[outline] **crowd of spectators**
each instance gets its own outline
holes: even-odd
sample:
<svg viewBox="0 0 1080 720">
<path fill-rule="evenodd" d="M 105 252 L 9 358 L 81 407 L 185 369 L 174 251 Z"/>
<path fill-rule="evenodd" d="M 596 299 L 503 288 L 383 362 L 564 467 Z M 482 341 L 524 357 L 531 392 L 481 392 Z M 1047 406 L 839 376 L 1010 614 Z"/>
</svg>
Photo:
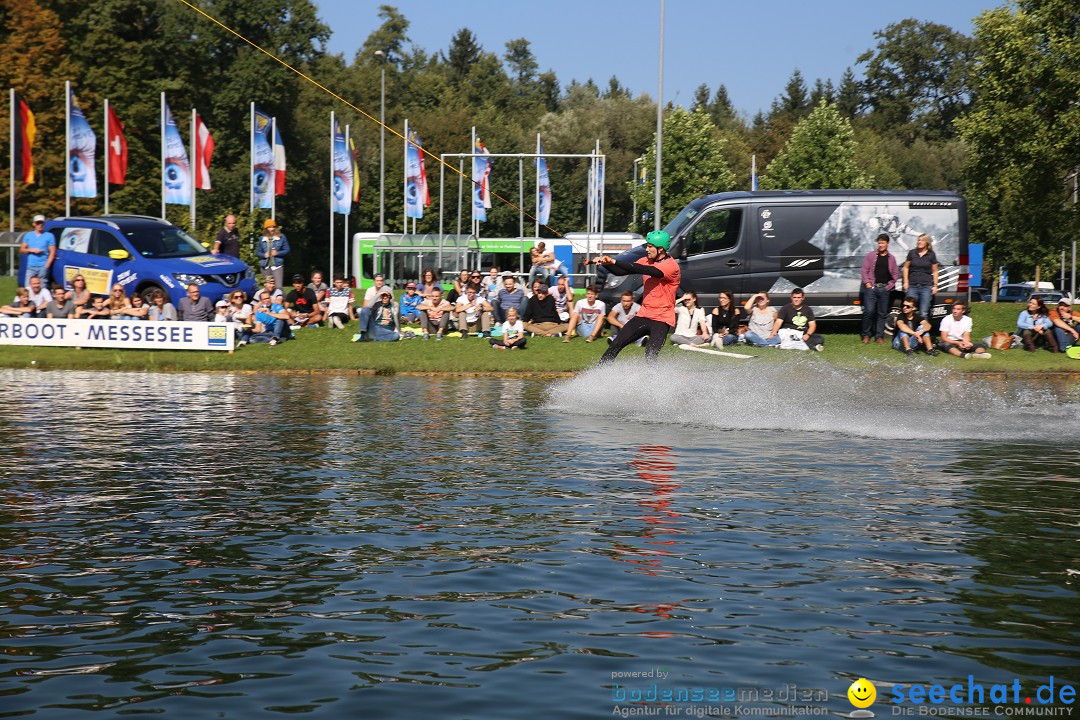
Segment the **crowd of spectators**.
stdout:
<svg viewBox="0 0 1080 720">
<path fill-rule="evenodd" d="M 129 297 L 122 284 L 114 284 L 108 297 L 89 293 L 83 275 L 76 275 L 68 286 L 44 287 L 40 277 L 31 275 L 10 304 L 0 307 L 0 314 L 21 317 L 106 319 L 125 321 L 210 321 L 234 323 L 238 344 L 283 342 L 305 327 L 349 328 L 355 322 L 354 342 L 384 342 L 412 338 L 431 339 L 483 337 L 496 350 L 525 349 L 528 336 L 561 337 L 565 344 L 580 336 L 588 344 L 607 336 L 608 343 L 641 308 L 631 292 L 625 292 L 613 307 L 607 307 L 592 284 L 576 292 L 564 274 L 554 275 L 554 286 L 535 278 L 528 287 L 521 287 L 515 274 L 492 268 L 487 272 L 462 270 L 446 293 L 434 270 L 424 269 L 420 282 L 409 281 L 397 300 L 382 274 L 361 295 L 338 273 L 328 287 L 321 272 L 291 277 L 291 289 L 284 291 L 271 273 L 251 298 L 238 289 L 215 301 L 202 295 L 197 284 L 188 285 L 185 297 L 175 307 L 164 292 L 155 289 L 147 299 L 137 294 Z M 752 293 L 741 306 L 730 291 L 719 292 L 710 308 L 703 307 L 696 292 L 686 292 L 676 300 L 676 324 L 670 343 L 725 349 L 737 344 L 788 349 L 823 351 L 825 342 L 802 289 L 796 287 L 784 303 L 775 303 L 766 292 Z M 972 339 L 973 325 L 964 302 L 955 302 L 935 333 L 916 293 L 905 296 L 897 313 L 888 324 L 893 348 L 909 356 L 921 351 L 932 357 L 944 353 L 966 358 L 989 357 L 987 343 Z M 1040 348 L 1060 353 L 1080 343 L 1080 320 L 1064 298 L 1051 310 L 1035 296 L 1019 314 L 1015 332 L 1009 333 L 1011 344 L 1032 352 Z M 863 342 L 877 335 L 876 316 L 864 326 Z M 880 269 L 891 275 L 898 270 L 883 263 Z M 881 312 L 877 302 L 866 316 Z"/>
</svg>

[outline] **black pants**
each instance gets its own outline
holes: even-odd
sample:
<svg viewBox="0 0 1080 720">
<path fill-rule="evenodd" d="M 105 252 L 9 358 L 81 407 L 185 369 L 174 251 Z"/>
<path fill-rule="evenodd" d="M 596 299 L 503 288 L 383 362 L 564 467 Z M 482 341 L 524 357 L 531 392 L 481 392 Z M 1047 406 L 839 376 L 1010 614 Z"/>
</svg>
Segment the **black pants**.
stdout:
<svg viewBox="0 0 1080 720">
<path fill-rule="evenodd" d="M 599 364 L 603 365 L 615 359 L 622 349 L 642 338 L 648 336 L 645 352 L 647 360 L 655 360 L 665 343 L 669 332 L 673 329 L 670 325 L 660 321 L 645 319 L 635 316 L 625 323 L 623 327 L 619 329 L 616 337 L 600 359 Z"/>
</svg>

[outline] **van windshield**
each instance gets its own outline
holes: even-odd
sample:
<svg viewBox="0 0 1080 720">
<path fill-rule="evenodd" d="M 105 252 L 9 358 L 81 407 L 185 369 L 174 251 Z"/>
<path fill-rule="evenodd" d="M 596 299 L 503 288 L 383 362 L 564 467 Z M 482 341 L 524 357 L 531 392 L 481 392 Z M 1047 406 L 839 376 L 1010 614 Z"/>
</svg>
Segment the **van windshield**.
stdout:
<svg viewBox="0 0 1080 720">
<path fill-rule="evenodd" d="M 160 228 L 156 227 L 134 229 L 124 234 L 140 256 L 151 258 L 181 258 L 207 254 L 207 250 L 195 239 L 179 228 L 175 227 Z"/>
<path fill-rule="evenodd" d="M 681 231 L 701 210 L 701 208 L 705 202 L 705 198 L 700 198 L 688 204 L 673 220 L 672 219 L 664 229 L 671 238 L 675 238 Z"/>
</svg>

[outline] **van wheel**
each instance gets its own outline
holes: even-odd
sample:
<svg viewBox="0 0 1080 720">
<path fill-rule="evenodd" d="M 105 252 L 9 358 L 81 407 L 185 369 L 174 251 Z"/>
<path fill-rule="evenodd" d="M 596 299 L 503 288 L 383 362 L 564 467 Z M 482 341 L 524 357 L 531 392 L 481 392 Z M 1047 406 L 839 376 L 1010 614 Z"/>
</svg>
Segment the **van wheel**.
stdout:
<svg viewBox="0 0 1080 720">
<path fill-rule="evenodd" d="M 160 290 L 166 294 L 167 303 L 169 295 L 164 289 L 157 285 L 149 285 L 141 290 L 139 293 L 143 299 L 144 303 L 148 307 L 152 305 L 151 298 L 152 295 L 155 291 Z"/>
</svg>

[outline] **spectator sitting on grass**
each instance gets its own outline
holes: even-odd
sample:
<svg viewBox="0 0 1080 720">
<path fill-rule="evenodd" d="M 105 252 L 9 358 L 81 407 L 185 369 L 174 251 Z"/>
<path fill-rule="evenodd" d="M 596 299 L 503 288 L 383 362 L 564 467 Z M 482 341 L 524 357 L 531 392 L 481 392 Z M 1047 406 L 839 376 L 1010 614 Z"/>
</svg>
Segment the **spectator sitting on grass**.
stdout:
<svg viewBox="0 0 1080 720">
<path fill-rule="evenodd" d="M 502 287 L 502 280 L 498 268 L 494 266 L 490 268 L 488 276 L 484 280 L 481 289 L 481 295 L 486 299 L 493 304 L 493 299 L 495 295 Z"/>
<path fill-rule="evenodd" d="M 151 302 L 148 313 L 148 319 L 156 321 L 177 321 L 177 313 L 175 308 L 169 301 L 163 290 L 159 289 L 154 290 L 151 294 Z"/>
<path fill-rule="evenodd" d="M 816 351 L 822 351 L 824 339 L 821 335 L 816 333 L 816 321 L 812 308 L 803 304 L 804 292 L 801 288 L 795 288 L 791 293 L 791 301 L 781 309 L 774 324 L 773 333 L 779 337 L 782 331 L 788 331 L 790 337 L 796 340 L 796 345 L 800 341 L 810 348 Z"/>
<path fill-rule="evenodd" d="M 519 306 L 519 316 L 523 318 L 526 311 L 529 300 L 536 295 L 537 290 L 540 285 L 545 283 L 538 280 L 532 282 L 529 288 L 524 289 L 524 296 Z"/>
<path fill-rule="evenodd" d="M 69 319 L 75 317 L 75 305 L 72 300 L 66 299 L 67 295 L 63 286 L 57 284 L 52 287 L 53 299 L 46 305 L 44 317 L 49 318 Z"/>
<path fill-rule="evenodd" d="M 431 297 L 423 301 L 418 307 L 420 314 L 424 340 L 428 339 L 432 331 L 436 332 L 436 341 L 442 340 L 448 325 L 453 306 L 442 297 L 442 287 L 434 286 L 431 291 Z"/>
<path fill-rule="evenodd" d="M 928 354 L 937 356 L 938 351 L 933 348 L 930 323 L 917 311 L 917 299 L 910 296 L 903 299 L 901 311 L 896 319 L 896 332 L 893 339 L 893 348 L 904 352 L 908 357 L 912 356 L 915 349 L 912 345 L 923 347 Z"/>
<path fill-rule="evenodd" d="M 36 316 L 37 310 L 36 306 L 30 299 L 30 293 L 28 288 L 24 287 L 18 287 L 12 304 L 0 307 L 0 313 L 11 316 L 26 318 L 31 318 Z"/>
<path fill-rule="evenodd" d="M 284 305 L 293 315 L 293 324 L 302 327 L 309 326 L 316 327 L 322 321 L 322 315 L 316 292 L 310 288 L 305 286 L 304 277 L 297 273 L 292 279 L 293 288 L 286 297 Z"/>
<path fill-rule="evenodd" d="M 676 326 L 673 334 L 670 339 L 672 344 L 681 345 L 703 345 L 709 340 L 710 334 L 704 310 L 697 305 L 698 299 L 696 292 L 687 292 L 676 301 Z"/>
<path fill-rule="evenodd" d="M 492 306 L 479 295 L 479 286 L 475 283 L 469 283 L 465 289 L 465 294 L 457 300 L 456 309 L 457 325 L 462 334 L 462 339 L 467 339 L 470 332 L 481 331 L 484 337 L 490 337 Z"/>
<path fill-rule="evenodd" d="M 131 296 L 129 303 L 126 307 L 113 311 L 113 318 L 120 320 L 128 320 L 143 321 L 148 319 L 149 307 L 144 303 L 142 295 L 136 293 Z"/>
<path fill-rule="evenodd" d="M 561 322 L 554 299 L 550 294 L 547 285 L 541 283 L 537 286 L 535 295 L 529 298 L 523 318 L 525 331 L 537 335 L 551 337 L 560 335 L 568 331 L 568 323 Z"/>
<path fill-rule="evenodd" d="M 400 323 L 419 324 L 420 320 L 420 314 L 418 308 L 424 298 L 417 291 L 417 283 L 410 281 L 405 285 L 405 294 L 399 298 L 400 306 Z"/>
<path fill-rule="evenodd" d="M 1035 352 L 1037 346 L 1042 346 L 1053 352 L 1058 352 L 1057 342 L 1052 331 L 1053 325 L 1044 302 L 1041 298 L 1033 297 L 1028 301 L 1027 308 L 1019 313 L 1017 324 L 1017 333 L 1020 337 L 1024 350 L 1031 352 Z"/>
<path fill-rule="evenodd" d="M 208 322 L 212 319 L 214 312 L 214 306 L 208 298 L 201 296 L 199 286 L 193 282 L 187 289 L 187 296 L 181 299 L 178 311 L 178 318 L 182 321 Z"/>
<path fill-rule="evenodd" d="M 354 296 L 351 288 L 346 285 L 344 275 L 340 273 L 335 273 L 333 281 L 333 288 L 328 291 L 327 300 L 327 310 L 328 324 L 339 329 L 344 328 L 352 319 L 351 313 L 354 302 Z"/>
<path fill-rule="evenodd" d="M 524 349 L 526 345 L 525 331 L 516 308 L 509 308 L 502 329 L 503 333 L 501 337 L 495 337 L 488 339 L 493 349 L 506 350 Z"/>
<path fill-rule="evenodd" d="M 250 342 L 254 343 L 267 342 L 272 346 L 291 338 L 290 325 L 293 317 L 285 307 L 279 302 L 272 301 L 268 290 L 264 290 L 259 293 L 259 299 L 254 309 L 255 325 L 255 331 L 250 337 Z"/>
<path fill-rule="evenodd" d="M 609 344 L 615 340 L 618 330 L 622 328 L 628 320 L 636 316 L 640 309 L 640 305 L 634 301 L 632 291 L 623 291 L 620 303 L 615 305 L 612 310 L 608 313 L 607 321 L 611 327 L 611 333 L 608 339 Z M 638 342 L 642 344 L 645 338 Z"/>
<path fill-rule="evenodd" d="M 316 270 L 311 273 L 311 282 L 308 283 L 307 287 L 315 292 L 317 300 L 320 304 L 324 304 L 326 300 L 329 288 L 324 281 L 324 277 L 321 271 Z"/>
<path fill-rule="evenodd" d="M 395 342 L 400 339 L 400 328 L 397 308 L 393 302 L 391 289 L 384 286 L 374 306 L 362 308 L 359 314 L 359 328 L 360 332 L 353 337 L 353 342 L 363 342 L 378 341 Z"/>
<path fill-rule="evenodd" d="M 595 285 L 590 285 L 585 288 L 586 297 L 575 304 L 568 326 L 568 330 L 563 341 L 568 343 L 576 332 L 586 339 L 586 343 L 591 343 L 599 337 L 603 327 L 606 308 L 605 303 L 597 299 L 598 291 Z"/>
<path fill-rule="evenodd" d="M 555 303 L 557 312 L 561 322 L 569 322 L 571 311 L 573 307 L 574 290 L 568 286 L 568 279 L 564 276 L 559 276 L 555 287 L 548 290 Z"/>
<path fill-rule="evenodd" d="M 731 291 L 723 290 L 718 295 L 718 305 L 712 312 L 710 317 L 712 324 L 712 344 L 718 348 L 735 344 L 739 340 L 740 328 L 744 333 L 746 329 L 747 316 L 743 308 L 736 305 Z"/>
<path fill-rule="evenodd" d="M 430 299 L 433 291 L 437 286 L 441 291 L 441 286 L 438 280 L 438 276 L 434 269 L 429 268 L 422 270 L 421 279 L 417 286 L 418 294 L 425 299 Z"/>
<path fill-rule="evenodd" d="M 1077 318 L 1073 315 L 1070 300 L 1062 298 L 1058 303 L 1055 309 L 1049 311 L 1049 316 L 1053 324 L 1053 332 L 1060 351 L 1064 353 L 1070 346 L 1080 344 L 1080 332 L 1078 332 L 1078 325 Z"/>
<path fill-rule="evenodd" d="M 955 301 L 951 308 L 951 314 L 942 319 L 940 326 L 940 339 L 938 343 L 938 349 L 958 357 L 969 359 L 973 357 L 980 358 L 991 358 L 984 343 L 972 343 L 970 335 L 973 327 L 973 320 L 965 314 L 966 306 L 963 301 Z"/>
<path fill-rule="evenodd" d="M 524 291 L 518 287 L 513 274 L 506 274 L 502 279 L 502 285 L 493 296 L 489 296 L 488 300 L 493 309 L 493 314 L 496 324 L 505 322 L 508 310 L 512 308 L 520 311 L 521 306 L 526 299 Z"/>
<path fill-rule="evenodd" d="M 274 302 L 282 302 L 284 298 L 284 294 L 281 288 L 277 287 L 277 282 L 275 278 L 271 276 L 267 276 L 264 281 L 264 289 L 270 293 L 270 300 Z M 260 296 L 260 290 L 256 290 L 253 297 L 257 298 Z"/>
<path fill-rule="evenodd" d="M 385 282 L 384 276 L 381 273 L 374 276 L 373 286 L 365 291 L 363 307 L 370 307 L 375 303 L 380 301 L 380 295 L 383 290 L 392 290 Z"/>
<path fill-rule="evenodd" d="M 101 295 L 92 295 L 89 306 L 77 311 L 76 316 L 85 319 L 96 319 L 101 320 L 110 318 L 111 314 L 105 303 L 105 297 Z"/>
<path fill-rule="evenodd" d="M 117 283 L 112 286 L 112 291 L 108 299 L 106 304 L 111 316 L 115 319 L 122 319 L 123 313 L 125 309 L 130 307 L 130 302 L 125 294 L 124 287 Z"/>
<path fill-rule="evenodd" d="M 747 344 L 754 346 L 779 346 L 781 341 L 776 332 L 778 316 L 776 312 L 770 305 L 770 301 L 767 293 L 761 292 L 750 296 L 745 304 L 745 309 L 749 314 L 747 331 L 743 336 Z"/>
<path fill-rule="evenodd" d="M 53 298 L 49 290 L 43 286 L 41 278 L 36 276 L 32 276 L 28 278 L 26 288 L 29 292 L 30 300 L 35 306 L 36 317 L 44 317 L 44 311 L 46 306 Z"/>
</svg>

